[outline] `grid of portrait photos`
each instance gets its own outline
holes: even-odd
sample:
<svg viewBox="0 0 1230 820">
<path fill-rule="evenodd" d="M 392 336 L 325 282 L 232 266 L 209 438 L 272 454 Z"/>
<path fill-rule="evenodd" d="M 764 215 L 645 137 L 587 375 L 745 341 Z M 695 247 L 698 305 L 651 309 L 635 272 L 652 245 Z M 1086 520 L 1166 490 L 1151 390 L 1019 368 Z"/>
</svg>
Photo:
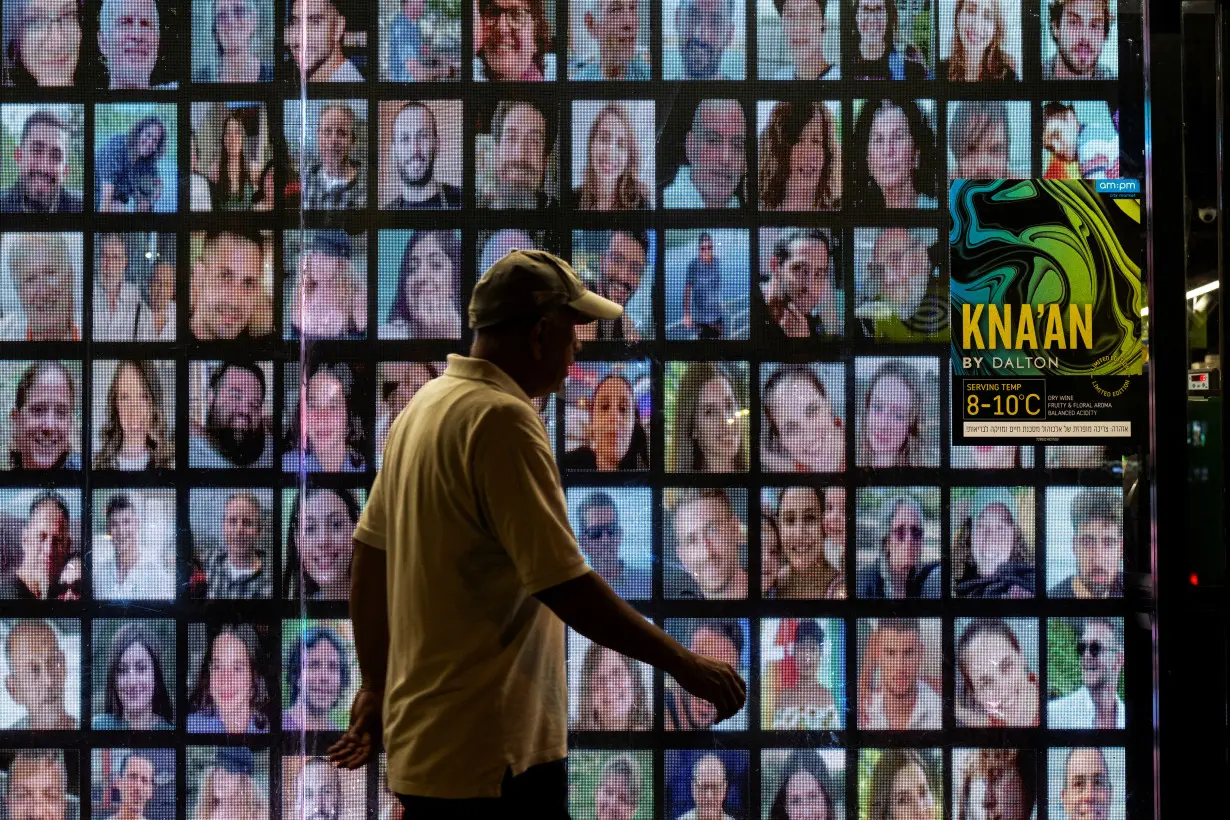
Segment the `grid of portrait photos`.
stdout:
<svg viewBox="0 0 1230 820">
<path fill-rule="evenodd" d="M 1111 178 L 1143 175 L 1141 17 L 1136 0 L 3 0 L 0 128 L 0 817 L 180 820 L 402 818 L 381 758 L 357 773 L 334 770 L 321 757 L 344 728 L 359 678 L 348 608 L 352 534 L 395 416 L 471 342 L 465 308 L 478 276 L 511 249 L 543 248 L 567 258 L 592 289 L 625 306 L 623 318 L 579 327 L 584 346 L 561 391 L 536 402 L 555 449 L 576 537 L 593 570 L 688 648 L 732 664 L 750 682 L 748 706 L 726 722 L 665 675 L 569 634 L 570 809 L 577 819 L 844 818 L 1125 818 L 1132 814 L 1133 727 L 1149 725 L 1149 700 L 1128 696 L 1132 620 L 1123 585 L 1141 523 L 1124 513 L 1137 453 L 1105 446 L 952 446 L 948 407 L 947 180 L 958 178 Z"/>
</svg>

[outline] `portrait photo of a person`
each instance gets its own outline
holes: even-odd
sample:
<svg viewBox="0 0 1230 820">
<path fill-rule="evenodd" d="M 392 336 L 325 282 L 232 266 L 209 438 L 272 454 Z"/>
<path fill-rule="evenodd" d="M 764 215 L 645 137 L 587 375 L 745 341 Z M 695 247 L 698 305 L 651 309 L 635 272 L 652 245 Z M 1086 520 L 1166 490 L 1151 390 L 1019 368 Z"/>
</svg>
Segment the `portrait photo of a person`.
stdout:
<svg viewBox="0 0 1230 820">
<path fill-rule="evenodd" d="M 1127 816 L 1126 750 L 1121 747 L 1052 747 L 1048 749 L 1047 764 L 1049 803 L 1049 816 L 1059 820 L 1081 820 L 1088 817 L 1097 820 L 1124 820 Z"/>
<path fill-rule="evenodd" d="M 1039 762 L 1036 750 L 1029 749 L 959 748 L 953 750 L 953 780 L 950 792 L 953 803 L 952 816 L 955 820 L 981 820 L 993 817 L 1003 820 L 1029 820 L 1036 816 L 1040 789 L 1045 784 L 1039 782 Z"/>
<path fill-rule="evenodd" d="M 570 796 L 569 807 L 574 816 L 591 816 L 605 820 L 633 820 L 651 812 L 655 795 L 652 754 L 643 750 L 575 750 L 569 754 L 568 767 L 569 780 L 577 784 L 577 790 Z M 382 817 L 381 820 L 403 820 L 399 817 Z"/>
<path fill-rule="evenodd" d="M 95 490 L 93 552 L 93 588 L 96 599 L 128 601 L 174 600 L 176 593 L 176 556 L 175 547 L 176 519 L 174 490 Z"/>
<path fill-rule="evenodd" d="M 666 0 L 661 7 L 661 21 L 663 60 L 663 80 L 705 81 L 743 80 L 745 76 L 746 13 L 744 5 L 733 0 Z"/>
<path fill-rule="evenodd" d="M 215 83 L 266 83 L 274 80 L 274 9 L 272 0 L 192 0 L 192 72 L 194 82 Z"/>
<path fill-rule="evenodd" d="M 6 156 L 0 169 L 0 214 L 44 214 L 81 213 L 83 209 L 82 185 L 84 154 L 84 107 L 79 105 L 42 105 L 7 103 L 0 106 L 0 129 L 6 145 L 12 144 L 11 160 Z"/>
<path fill-rule="evenodd" d="M 855 423 L 856 459 L 858 466 L 879 469 L 939 466 L 939 377 L 937 360 L 918 357 L 883 358 L 861 357 L 855 361 L 857 416 Z"/>
<path fill-rule="evenodd" d="M 940 619 L 881 618 L 860 620 L 858 624 L 858 727 L 865 730 L 880 731 L 939 730 L 942 726 L 943 703 L 941 698 L 943 671 Z"/>
<path fill-rule="evenodd" d="M 94 470 L 143 471 L 153 469 L 173 469 L 175 465 L 174 366 L 171 361 L 127 360 L 113 361 L 95 360 L 94 365 L 95 392 L 93 397 L 94 449 L 92 464 Z"/>
<path fill-rule="evenodd" d="M 748 396 L 748 365 L 743 362 L 668 362 L 665 384 L 667 398 L 666 427 L 666 470 L 679 473 L 722 473 L 747 472 L 749 463 Z"/>
<path fill-rule="evenodd" d="M 750 662 L 750 627 L 747 619 L 709 618 L 669 619 L 665 620 L 665 631 L 681 644 L 694 652 L 730 665 L 746 680 Z M 669 732 L 726 731 L 741 731 L 747 728 L 747 705 L 731 717 L 718 723 L 716 709 L 712 704 L 688 693 L 668 674 L 665 684 L 665 729 Z"/>
<path fill-rule="evenodd" d="M 102 0 L 98 13 L 97 41 L 109 90 L 169 90 L 179 87 L 175 78 L 180 73 L 184 57 L 179 51 L 173 27 L 164 25 L 157 0 Z"/>
<path fill-rule="evenodd" d="M 1046 547 L 1048 596 L 1054 598 L 1100 599 L 1124 597 L 1123 563 L 1124 559 L 1123 490 L 1118 487 L 1048 487 L 1046 493 Z"/>
<path fill-rule="evenodd" d="M 189 517 L 193 547 L 193 575 L 188 585 L 193 598 L 222 599 L 269 599 L 272 595 L 274 580 L 279 571 L 274 558 L 274 541 L 278 534 L 272 520 L 273 497 L 270 489 L 230 489 L 193 487 L 190 492 Z"/>
<path fill-rule="evenodd" d="M 382 339 L 461 339 L 463 323 L 461 293 L 462 250 L 460 230 L 429 229 L 413 231 L 381 231 L 379 237 L 379 306 L 381 319 L 377 335 Z"/>
<path fill-rule="evenodd" d="M 0 619 L 0 682 L 0 728 L 11 731 L 74 731 L 78 730 L 81 705 L 81 625 L 80 620 Z"/>
<path fill-rule="evenodd" d="M 80 363 L 71 361 L 42 360 L 33 362 L 11 361 L 0 362 L 0 408 L 9 407 L 8 413 L 0 418 L 0 440 L 7 440 L 7 469 L 15 470 L 81 469 Z"/>
<path fill-rule="evenodd" d="M 79 752 L 72 750 L 25 747 L 20 749 L 0 749 L 0 775 L 5 783 L 0 793 L 0 809 L 8 818 L 36 818 L 50 820 L 77 820 L 80 804 L 80 777 L 81 773 Z"/>
<path fill-rule="evenodd" d="M 209 183 L 211 210 L 215 212 L 246 212 L 271 210 L 275 193 L 264 184 L 263 171 L 270 159 L 268 119 L 264 104 L 228 102 L 224 103 L 193 103 L 191 110 L 197 169 Z M 193 202 L 192 209 L 196 211 L 199 203 Z"/>
<path fill-rule="evenodd" d="M 363 83 L 364 75 L 361 64 L 366 47 L 366 35 L 365 22 L 369 13 L 364 4 L 350 0 L 291 0 L 285 4 L 287 17 L 283 28 L 285 48 L 290 57 L 290 68 L 295 76 L 307 82 Z"/>
<path fill-rule="evenodd" d="M 93 339 L 100 342 L 163 342 L 176 340 L 176 235 L 149 232 L 145 233 L 99 233 L 94 235 L 93 318 Z"/>
<path fill-rule="evenodd" d="M 934 33 L 933 4 L 913 4 L 905 0 L 843 0 L 842 19 L 844 36 L 854 52 L 852 61 L 845 68 L 845 79 L 869 80 L 917 81 L 931 78 L 934 55 L 932 40 Z"/>
<path fill-rule="evenodd" d="M 388 210 L 459 209 L 462 205 L 462 132 L 463 114 L 461 101 L 448 100 L 412 100 L 380 103 L 379 138 L 381 153 L 379 184 L 381 208 Z"/>
<path fill-rule="evenodd" d="M 493 209 L 524 209 L 539 210 L 558 206 L 558 176 L 555 114 L 546 101 L 538 101 L 505 99 L 498 102 L 490 113 L 480 110 L 476 141 L 476 197 L 479 207 Z"/>
<path fill-rule="evenodd" d="M 857 492 L 857 597 L 869 599 L 937 599 L 942 597 L 940 550 L 940 492 L 938 488 L 913 487 L 909 488 L 860 488 Z"/>
<path fill-rule="evenodd" d="M 79 490 L 65 488 L 57 490 L 7 489 L 0 492 L 0 600 L 65 600 L 64 590 L 59 583 L 69 562 L 75 556 L 80 562 L 81 548 L 80 528 L 81 502 Z M 80 582 L 75 592 L 80 595 Z"/>
<path fill-rule="evenodd" d="M 748 816 L 752 809 L 749 792 L 749 755 L 748 751 L 685 749 L 665 751 L 667 819 L 672 820 L 731 820 Z"/>
<path fill-rule="evenodd" d="M 283 233 L 283 256 L 286 272 L 282 291 L 287 298 L 284 308 L 286 338 L 315 340 L 330 339 L 353 340 L 365 338 L 367 321 L 367 246 L 365 233 L 352 234 L 340 229 L 288 231 Z"/>
<path fill-rule="evenodd" d="M 190 676 L 188 680 L 187 729 L 188 733 L 229 734 L 260 734 L 269 732 L 271 723 L 272 691 L 271 650 L 268 626 L 245 623 L 226 623 L 214 626 L 194 622 L 188 626 Z"/>
<path fill-rule="evenodd" d="M 270 339 L 273 331 L 272 301 L 273 283 L 273 240 L 271 232 L 236 226 L 229 226 L 217 230 L 192 234 L 190 244 L 191 259 L 190 282 L 189 329 L 197 341 L 237 340 L 246 342 Z"/>
<path fill-rule="evenodd" d="M 652 533 L 651 520 L 653 502 L 649 488 L 640 487 L 614 487 L 602 489 L 589 487 L 569 487 L 566 492 L 570 521 L 587 564 L 621 597 L 630 600 L 646 600 L 652 597 Z"/>
<path fill-rule="evenodd" d="M 1123 698 L 1125 682 L 1124 673 L 1125 655 L 1123 619 L 1114 617 L 1088 617 L 1072 619 L 1051 619 L 1048 623 L 1048 700 L 1046 706 L 1047 728 L 1065 730 L 1120 730 L 1126 728 L 1126 705 Z"/>
<path fill-rule="evenodd" d="M 860 781 L 866 780 L 868 784 L 866 801 L 859 813 L 859 820 L 939 820 L 943 813 L 944 802 L 942 753 L 940 749 L 860 749 L 858 760 Z"/>
<path fill-rule="evenodd" d="M 545 0 L 474 0 L 474 37 L 473 80 L 479 81 L 518 82 L 555 81 L 557 73 L 554 40 L 556 3 Z"/>
<path fill-rule="evenodd" d="M 363 501 L 362 492 L 331 488 L 311 488 L 303 492 L 285 491 L 283 508 L 290 511 L 285 531 L 285 566 L 283 572 L 283 593 L 289 599 L 316 600 L 349 600 L 353 548 L 349 536 L 358 521 Z"/>
<path fill-rule="evenodd" d="M 653 679 L 651 667 L 592 642 L 569 629 L 568 638 L 569 700 L 569 730 L 585 732 L 645 732 L 653 729 Z"/>
<path fill-rule="evenodd" d="M 882 99 L 854 102 L 855 121 L 849 144 L 851 168 L 849 204 L 862 209 L 933 209 L 937 207 L 939 165 L 935 146 L 934 101 L 893 101 Z"/>
<path fill-rule="evenodd" d="M 129 748 L 97 749 L 93 751 L 93 776 L 94 794 L 102 796 L 93 801 L 93 819 L 98 820 L 174 820 L 175 814 L 177 756 L 175 750 L 164 748 Z"/>
<path fill-rule="evenodd" d="M 396 83 L 458 81 L 462 75 L 461 31 L 463 4 L 440 4 L 419 0 L 379 0 L 380 56 L 380 75 L 382 80 Z"/>
<path fill-rule="evenodd" d="M 841 261 L 840 232 L 824 228 L 761 228 L 759 234 L 761 273 L 759 279 L 759 296 L 764 307 L 762 328 L 767 342 L 781 344 L 793 340 L 837 339 L 845 335 L 845 295 Z"/>
<path fill-rule="evenodd" d="M 791 211 L 838 210 L 841 204 L 842 184 L 840 130 L 840 105 L 834 102 L 760 101 L 757 108 L 759 173 L 758 191 L 761 210 Z"/>
<path fill-rule="evenodd" d="M 281 723 L 285 732 L 340 731 L 345 727 L 351 701 L 358 686 L 358 681 L 353 669 L 356 665 L 352 625 L 348 620 L 334 621 L 284 621 L 282 655 L 283 711 Z"/>
<path fill-rule="evenodd" d="M 266 820 L 270 819 L 269 798 L 270 793 L 269 756 L 268 750 L 255 750 L 242 746 L 227 746 L 219 747 L 189 746 L 186 751 L 187 802 L 190 807 L 189 820 L 226 820 L 238 817 Z"/>
<path fill-rule="evenodd" d="M 654 106 L 652 100 L 628 100 L 624 101 L 574 101 L 573 106 L 573 147 L 572 174 L 574 185 L 572 196 L 574 208 L 584 210 L 645 210 L 654 206 Z"/>
<path fill-rule="evenodd" d="M 938 7 L 940 44 L 937 76 L 954 83 L 1017 81 L 1021 78 L 1021 0 L 940 0 Z"/>
<path fill-rule="evenodd" d="M 943 251 L 935 228 L 856 228 L 854 232 L 855 316 L 863 335 L 876 341 L 934 343 L 948 342 L 950 335 L 950 311 L 947 278 L 940 269 Z"/>
<path fill-rule="evenodd" d="M 761 760 L 763 816 L 771 820 L 836 820 L 847 817 L 845 793 L 846 761 L 843 750 L 826 749 L 764 749 Z"/>
<path fill-rule="evenodd" d="M 385 361 L 378 364 L 377 381 L 378 389 L 375 432 L 375 453 L 377 470 L 381 465 L 390 427 L 420 388 L 446 370 L 446 362 L 408 361 Z"/>
<path fill-rule="evenodd" d="M 658 237 L 656 232 L 636 229 L 573 231 L 572 265 L 588 288 L 623 307 L 623 316 L 612 320 L 599 319 L 576 327 L 577 338 L 582 341 L 616 341 L 635 342 L 655 338 L 653 292 L 654 271 Z M 505 244 L 518 244 L 510 239 Z M 532 248 L 534 244 L 527 244 L 526 249 Z"/>
<path fill-rule="evenodd" d="M 3 5 L 3 29 L 2 80 L 4 85 L 24 89 L 40 87 L 69 87 L 76 84 L 83 39 L 82 19 L 83 9 L 80 0 L 11 0 Z"/>
<path fill-rule="evenodd" d="M 290 149 L 292 172 L 299 182 L 297 189 L 292 185 L 287 207 L 310 210 L 348 211 L 365 209 L 368 203 L 368 103 L 363 100 L 292 100 L 284 102 L 284 137 Z M 304 0 L 304 2 L 327 2 L 327 0 Z"/>
<path fill-rule="evenodd" d="M 761 642 L 762 727 L 773 730 L 831 731 L 844 728 L 846 719 L 845 696 L 845 645 L 844 628 L 840 619 L 827 618 L 783 619 L 770 618 L 762 621 Z"/>
<path fill-rule="evenodd" d="M 844 365 L 839 363 L 771 365 L 761 369 L 761 466 L 767 472 L 833 473 L 845 471 L 845 423 Z"/>
<path fill-rule="evenodd" d="M 685 102 L 669 112 L 667 126 L 674 125 L 659 138 L 665 145 L 660 181 L 663 207 L 686 209 L 717 209 L 740 208 L 746 199 L 748 132 L 747 117 L 741 102 L 731 99 L 699 99 L 690 106 Z M 720 4 L 727 0 L 715 0 Z"/>
<path fill-rule="evenodd" d="M 27 233 L 6 232 L 0 238 L 0 340 L 7 342 L 81 342 L 82 235 L 78 233 Z"/>
<path fill-rule="evenodd" d="M 573 81 L 647 81 L 651 80 L 650 31 L 651 4 L 643 0 L 571 0 L 569 7 L 570 30 L 569 43 L 569 76 Z"/>
<path fill-rule="evenodd" d="M 959 618 L 954 622 L 956 642 L 956 720 L 958 726 L 987 727 L 1030 727 L 1039 725 L 1040 687 L 1038 676 L 1038 623 L 1035 619 L 1015 618 Z"/>
<path fill-rule="evenodd" d="M 287 755 L 282 758 L 282 803 L 284 815 L 311 820 L 361 820 L 366 817 L 366 769 L 348 770 L 334 766 L 323 756 L 306 757 L 297 755 Z"/>
<path fill-rule="evenodd" d="M 955 596 L 965 598 L 1032 598 L 1036 595 L 1034 503 L 1034 494 L 1031 488 L 984 488 L 955 488 L 951 491 L 952 527 L 952 561 Z"/>
<path fill-rule="evenodd" d="M 100 212 L 123 213 L 174 213 L 177 207 L 177 118 L 174 104 L 122 103 L 96 106 L 95 133 L 95 171 L 96 207 Z"/>
<path fill-rule="evenodd" d="M 210 469 L 268 468 L 273 466 L 272 393 L 272 363 L 243 360 L 190 362 L 189 467 Z"/>
<path fill-rule="evenodd" d="M 688 341 L 717 341 L 749 338 L 751 264 L 748 232 L 742 229 L 718 228 L 714 229 L 666 230 L 664 240 L 666 287 L 666 339 Z"/>
<path fill-rule="evenodd" d="M 366 468 L 365 452 L 368 445 L 368 436 L 363 415 L 359 410 L 371 396 L 368 371 L 361 363 L 332 362 L 318 363 L 305 372 L 304 388 L 301 395 L 299 389 L 299 372 L 297 366 L 287 377 L 287 428 L 282 464 L 284 472 L 363 472 Z"/>
<path fill-rule="evenodd" d="M 1031 154 L 1030 126 L 1032 115 L 1029 104 L 1021 101 L 979 101 L 948 102 L 948 174 L 950 179 L 1010 179 L 1029 178 Z"/>
<path fill-rule="evenodd" d="M 652 403 L 648 363 L 643 361 L 624 364 L 576 363 L 571 367 L 565 386 L 565 452 L 559 461 L 563 470 L 620 471 L 637 471 L 650 469 L 649 421 Z"/>
<path fill-rule="evenodd" d="M 1042 80 L 1115 80 L 1119 75 L 1117 5 L 1105 0 L 1050 0 L 1042 4 Z"/>
<path fill-rule="evenodd" d="M 94 621 L 92 728 L 96 731 L 172 731 L 175 726 L 176 668 L 175 651 L 175 623 L 170 620 L 98 620 Z"/>
<path fill-rule="evenodd" d="M 840 506 L 844 513 L 844 499 L 834 496 L 830 488 L 807 486 L 761 488 L 761 509 L 771 516 L 776 534 L 781 546 L 781 564 L 774 573 L 775 580 L 771 589 L 765 591 L 767 597 L 782 599 L 840 600 L 848 597 L 844 572 L 844 544 L 830 539 L 827 531 L 830 506 Z"/>
<path fill-rule="evenodd" d="M 1119 177 L 1120 159 L 1119 110 L 1106 100 L 1070 101 L 1047 101 L 1042 108 L 1042 138 L 1041 151 L 1044 179 L 1113 179 Z"/>
<path fill-rule="evenodd" d="M 666 519 L 664 570 L 664 582 L 667 598 L 722 600 L 745 599 L 748 595 L 747 552 L 747 494 L 743 488 L 672 489 L 666 490 Z"/>
<path fill-rule="evenodd" d="M 836 0 L 772 0 L 772 4 L 757 5 L 758 74 L 761 80 L 792 81 L 841 80 L 839 32 L 840 3 Z"/>
</svg>

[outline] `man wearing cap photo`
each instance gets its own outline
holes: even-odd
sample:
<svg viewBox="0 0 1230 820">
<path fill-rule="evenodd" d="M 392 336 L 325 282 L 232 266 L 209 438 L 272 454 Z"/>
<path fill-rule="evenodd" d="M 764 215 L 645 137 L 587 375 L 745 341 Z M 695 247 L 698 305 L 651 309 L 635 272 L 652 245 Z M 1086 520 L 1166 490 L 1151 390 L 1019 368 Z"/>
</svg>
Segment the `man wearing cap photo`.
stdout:
<svg viewBox="0 0 1230 820">
<path fill-rule="evenodd" d="M 621 317 L 619 305 L 587 290 L 568 263 L 541 250 L 509 252 L 492 266 L 474 288 L 468 317 L 475 334 L 470 356 L 451 355 L 444 375 L 425 384 L 391 425 L 383 461 L 355 532 L 350 611 L 362 684 L 352 707 L 350 728 L 329 751 L 333 762 L 352 769 L 371 761 L 382 725 L 390 786 L 414 818 L 532 817 L 547 820 L 568 818 L 567 753 L 568 704 L 564 624 L 598 644 L 666 671 L 687 691 L 714 704 L 720 720 L 736 714 L 746 701 L 746 686 L 730 665 L 693 654 L 631 608 L 587 565 L 569 523 L 567 506 L 547 434 L 531 400 L 561 390 L 578 348 L 576 325 Z"/>
</svg>

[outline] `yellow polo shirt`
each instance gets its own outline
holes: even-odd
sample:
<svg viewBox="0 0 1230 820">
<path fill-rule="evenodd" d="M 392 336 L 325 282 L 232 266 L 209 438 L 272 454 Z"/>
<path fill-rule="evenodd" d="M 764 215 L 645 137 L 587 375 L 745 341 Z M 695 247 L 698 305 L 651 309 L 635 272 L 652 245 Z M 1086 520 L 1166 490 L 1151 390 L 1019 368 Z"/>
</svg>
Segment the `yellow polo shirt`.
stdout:
<svg viewBox="0 0 1230 820">
<path fill-rule="evenodd" d="M 562 622 L 532 594 L 586 574 L 588 568 L 568 521 L 566 501 L 545 429 L 529 398 L 501 369 L 484 360 L 452 355 L 445 373 L 422 388 L 390 427 L 382 465 L 354 534 L 358 541 L 387 552 L 390 651 L 384 710 L 389 785 L 395 792 L 425 797 L 466 798 L 498 796 L 506 767 L 516 776 L 534 765 L 560 759 L 567 755 L 567 695 L 565 630 Z"/>
</svg>

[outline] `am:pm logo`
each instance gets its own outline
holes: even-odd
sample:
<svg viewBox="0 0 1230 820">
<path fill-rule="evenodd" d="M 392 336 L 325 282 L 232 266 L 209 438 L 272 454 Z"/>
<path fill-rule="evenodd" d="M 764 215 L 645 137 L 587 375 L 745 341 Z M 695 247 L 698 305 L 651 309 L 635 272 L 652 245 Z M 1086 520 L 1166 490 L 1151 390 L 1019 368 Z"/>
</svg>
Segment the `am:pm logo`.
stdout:
<svg viewBox="0 0 1230 820">
<path fill-rule="evenodd" d="M 1136 179 L 1126 179 L 1104 179 L 1095 181 L 1096 186 L 1095 191 L 1100 194 L 1136 196 L 1140 194 L 1140 180 Z"/>
</svg>

